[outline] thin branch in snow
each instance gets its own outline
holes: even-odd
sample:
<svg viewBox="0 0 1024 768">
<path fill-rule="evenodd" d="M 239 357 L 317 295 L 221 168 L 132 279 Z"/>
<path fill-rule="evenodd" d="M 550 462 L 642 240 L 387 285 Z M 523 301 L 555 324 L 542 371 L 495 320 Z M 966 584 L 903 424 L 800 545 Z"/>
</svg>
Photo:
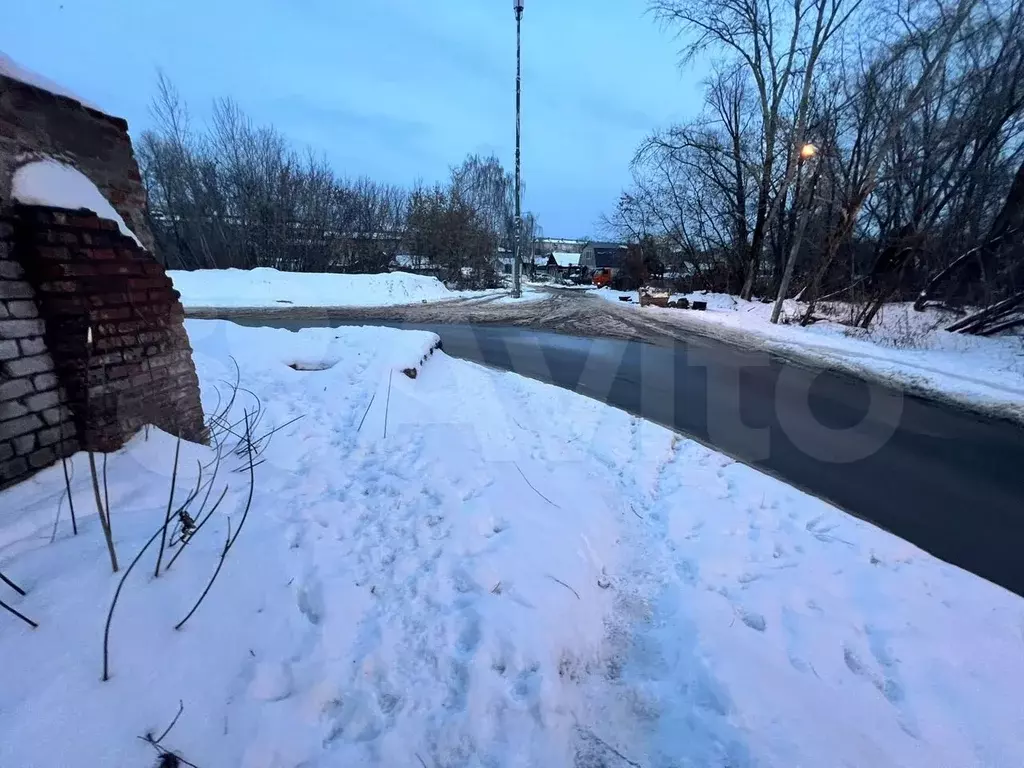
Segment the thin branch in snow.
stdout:
<svg viewBox="0 0 1024 768">
<path fill-rule="evenodd" d="M 644 519 L 644 517 L 638 513 L 632 503 L 629 504 L 630 508 L 634 515 L 638 517 L 640 519 Z"/>
<path fill-rule="evenodd" d="M 71 520 L 73 529 L 73 536 L 78 533 L 76 516 L 71 488 L 71 479 L 73 476 L 73 464 L 69 475 L 67 456 L 64 449 L 64 421 L 61 417 L 59 428 L 59 449 L 61 453 L 61 457 L 66 492 L 68 500 Z M 59 522 L 60 510 L 60 503 L 58 507 L 57 519 Z M 55 520 L 54 531 L 54 538 L 56 531 L 57 523 Z"/>
<path fill-rule="evenodd" d="M 178 467 L 181 443 L 180 436 L 176 443 L 175 453 L 167 507 L 162 528 L 162 533 L 159 551 L 154 573 L 154 579 L 159 577 L 163 554 L 165 548 L 167 527 L 169 523 L 173 506 L 173 501 Z"/>
<path fill-rule="evenodd" d="M 254 468 L 259 466 L 267 460 L 263 458 L 259 460 L 254 462 L 250 465 L 243 465 L 232 471 L 239 473 L 242 472 L 246 472 Z"/>
<path fill-rule="evenodd" d="M 94 453 L 91 449 L 88 453 L 88 457 L 95 502 L 101 525 L 106 543 L 113 573 L 118 572 L 119 568 L 108 515 L 104 507 L 99 484 L 99 480 Z"/>
<path fill-rule="evenodd" d="M 195 537 L 208 521 L 224 499 L 229 488 L 225 486 L 217 500 L 213 506 L 194 528 L 192 532 L 185 541 L 183 540 L 182 545 L 167 564 L 165 571 L 170 569 L 179 556 L 180 556 L 187 546 Z M 204 509 L 201 506 L 200 512 Z"/>
<path fill-rule="evenodd" d="M 418 753 L 414 753 L 417 759 L 423 768 L 427 768 L 425 761 L 422 758 Z"/>
<path fill-rule="evenodd" d="M 214 469 L 202 503 L 198 511 L 192 518 L 199 520 L 186 539 L 183 537 L 181 546 L 167 564 L 165 570 L 169 570 L 188 544 L 202 528 L 222 502 L 228 490 L 227 484 L 212 508 L 203 517 L 203 513 L 206 508 L 217 477 L 222 459 L 221 443 L 218 441 L 217 455 L 213 463 Z"/>
<path fill-rule="evenodd" d="M 301 414 L 281 425 L 273 428 L 254 441 L 254 446 L 258 446 L 265 440 L 267 441 L 260 451 L 262 453 L 269 446 L 270 438 L 279 431 L 305 417 L 305 414 Z"/>
<path fill-rule="evenodd" d="M 138 737 L 140 740 L 144 741 L 154 747 L 158 752 L 160 759 L 158 764 L 158 768 L 178 768 L 182 765 L 198 768 L 195 764 L 186 760 L 179 755 L 163 747 L 161 743 L 175 726 L 184 710 L 183 701 L 179 700 L 179 709 L 169 725 L 158 738 L 154 738 L 151 733 Z"/>
<path fill-rule="evenodd" d="M 176 724 L 183 712 L 183 701 L 179 699 L 179 707 L 177 712 L 171 722 L 158 738 L 157 737 L 153 742 L 159 745 L 162 741 L 170 732 Z"/>
<path fill-rule="evenodd" d="M 374 402 L 376 394 L 376 389 L 373 393 L 369 402 L 359 423 L 357 430 L 358 433 L 361 429 L 368 413 Z"/>
<path fill-rule="evenodd" d="M 38 628 L 38 624 L 0 599 L 0 606 L 8 611 L 28 624 L 33 628 Z"/>
<path fill-rule="evenodd" d="M 550 574 L 547 574 L 549 578 L 560 584 L 570 590 L 576 596 L 578 600 L 581 599 L 579 593 L 572 587 L 563 581 L 554 576 Z"/>
<path fill-rule="evenodd" d="M 186 616 L 175 626 L 175 630 L 180 630 L 196 611 L 210 591 L 223 566 L 226 557 L 237 540 L 246 521 L 251 507 L 254 489 L 254 464 L 252 442 L 251 438 L 253 425 L 250 421 L 249 411 L 245 413 L 245 444 L 248 462 L 249 478 L 249 490 L 247 500 L 237 529 L 232 536 L 230 525 L 230 518 L 228 522 L 228 534 L 216 568 L 207 585 L 195 604 Z"/>
<path fill-rule="evenodd" d="M 534 486 L 530 482 L 516 461 L 514 464 L 526 483 L 538 495 L 548 503 L 553 506 L 560 509 L 560 506 L 552 501 L 543 494 Z"/>
<path fill-rule="evenodd" d="M 107 464 L 108 454 L 104 453 L 102 464 L 102 475 L 104 502 L 107 520 L 107 527 L 112 540 L 112 522 L 110 514 L 110 509 L 107 470 Z"/>
<path fill-rule="evenodd" d="M 57 511 L 52 529 L 50 543 L 54 543 L 64 501 L 65 497 L 70 498 L 66 491 L 61 493 L 60 499 L 59 499 Z M 78 528 L 75 524 L 74 529 Z"/>
<path fill-rule="evenodd" d="M 0 581 L 2 581 L 22 596 L 26 595 L 25 591 L 1 572 L 0 573 Z"/>
<path fill-rule="evenodd" d="M 384 433 L 383 435 L 385 439 L 387 435 L 387 426 L 390 396 L 392 382 L 393 370 L 389 374 L 389 379 L 386 403 L 384 425 Z"/>
<path fill-rule="evenodd" d="M 166 525 L 161 525 L 140 550 L 124 572 L 113 597 L 105 624 L 103 646 L 103 681 L 109 680 L 109 637 L 113 614 L 122 589 L 129 575 L 147 550 L 161 533 L 165 531 Z"/>
</svg>

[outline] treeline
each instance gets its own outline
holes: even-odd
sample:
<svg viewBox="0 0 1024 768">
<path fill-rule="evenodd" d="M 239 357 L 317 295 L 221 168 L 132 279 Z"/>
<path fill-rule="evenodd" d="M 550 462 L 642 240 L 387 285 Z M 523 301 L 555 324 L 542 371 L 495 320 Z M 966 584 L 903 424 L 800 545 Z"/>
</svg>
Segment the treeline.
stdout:
<svg viewBox="0 0 1024 768">
<path fill-rule="evenodd" d="M 917 303 L 1005 305 L 976 330 L 984 332 L 1024 318 L 1024 0 L 933 0 L 908 4 L 858 0 L 652 0 L 651 11 L 685 43 L 684 56 L 707 55 L 716 63 L 704 89 L 704 110 L 694 119 L 656 131 L 639 147 L 632 166 L 633 181 L 607 222 L 621 238 L 652 244 L 669 269 L 684 274 L 696 286 L 750 296 L 798 295 L 812 301 L 825 296 L 856 300 L 862 307 L 854 322 L 867 326 L 884 300 L 917 298 Z"/>
<path fill-rule="evenodd" d="M 136 148 L 149 200 L 149 219 L 161 257 L 171 269 L 272 267 L 288 271 L 383 272 L 397 264 L 432 274 L 461 287 L 495 286 L 502 265 L 498 255 L 511 252 L 515 233 L 513 181 L 496 158 L 471 155 L 443 183 L 405 187 L 364 178 L 350 179 L 338 175 L 325 159 L 309 151 L 299 152 L 274 127 L 254 125 L 235 103 L 225 98 L 215 103 L 210 124 L 199 128 L 193 125 L 186 105 L 172 85 L 161 75 L 153 105 L 154 127 L 143 134 Z M 527 254 L 539 232 L 532 215 L 526 214 L 521 236 Z"/>
</svg>

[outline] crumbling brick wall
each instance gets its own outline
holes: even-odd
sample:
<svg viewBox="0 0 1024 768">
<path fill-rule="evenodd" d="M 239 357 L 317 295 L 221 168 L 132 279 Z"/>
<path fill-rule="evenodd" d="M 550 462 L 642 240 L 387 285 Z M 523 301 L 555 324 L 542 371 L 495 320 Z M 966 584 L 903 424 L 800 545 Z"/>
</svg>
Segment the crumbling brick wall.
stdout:
<svg viewBox="0 0 1024 768">
<path fill-rule="evenodd" d="M 84 106 L 76 100 L 0 75 L 0 209 L 10 198 L 10 182 L 16 167 L 40 158 L 49 157 L 62 161 L 80 170 L 97 186 L 145 247 L 153 251 L 153 239 L 145 216 L 146 194 L 135 158 L 126 121 Z"/>
<path fill-rule="evenodd" d="M 99 451 L 114 451 L 147 422 L 194 442 L 206 439 L 198 383 L 183 322 L 184 314 L 178 295 L 161 265 L 146 251 L 118 231 L 117 223 L 101 219 L 91 212 L 18 205 L 0 225 L 0 241 L 6 232 L 8 256 L 0 261 L 0 273 L 7 276 L 0 285 L 0 347 L 9 358 L 2 364 L 2 402 L 10 418 L 0 419 L 0 485 L 10 484 L 60 456 L 60 432 L 52 429 L 64 423 L 65 453 L 76 447 Z M 31 317 L 33 305 L 40 317 Z"/>
<path fill-rule="evenodd" d="M 0 488 L 48 465 L 61 456 L 73 454 L 78 448 L 75 427 L 67 408 L 62 405 L 65 399 L 56 375 L 53 361 L 46 348 L 44 321 L 40 318 L 34 291 L 19 263 L 13 259 L 13 226 L 0 220 Z"/>
</svg>

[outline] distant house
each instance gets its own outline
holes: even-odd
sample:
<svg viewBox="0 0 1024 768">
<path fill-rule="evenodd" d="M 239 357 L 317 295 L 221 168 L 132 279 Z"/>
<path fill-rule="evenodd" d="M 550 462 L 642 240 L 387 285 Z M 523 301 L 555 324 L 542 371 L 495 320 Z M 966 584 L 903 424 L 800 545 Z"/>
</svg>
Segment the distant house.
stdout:
<svg viewBox="0 0 1024 768">
<path fill-rule="evenodd" d="M 551 276 L 558 277 L 569 277 L 579 271 L 580 254 L 569 252 L 551 252 L 544 255 L 534 256 L 534 266 L 535 272 L 545 272 Z"/>
<path fill-rule="evenodd" d="M 592 272 L 608 269 L 614 274 L 625 266 L 625 260 L 627 249 L 624 244 L 607 242 L 588 242 L 583 248 L 580 254 L 579 266 Z"/>
<path fill-rule="evenodd" d="M 580 267 L 581 256 L 580 252 L 555 251 L 550 254 L 550 258 L 554 261 L 560 270 L 571 270 Z"/>
<path fill-rule="evenodd" d="M 500 248 L 495 256 L 495 270 L 500 274 L 511 275 L 513 271 L 514 261 L 514 257 L 511 252 Z"/>
</svg>

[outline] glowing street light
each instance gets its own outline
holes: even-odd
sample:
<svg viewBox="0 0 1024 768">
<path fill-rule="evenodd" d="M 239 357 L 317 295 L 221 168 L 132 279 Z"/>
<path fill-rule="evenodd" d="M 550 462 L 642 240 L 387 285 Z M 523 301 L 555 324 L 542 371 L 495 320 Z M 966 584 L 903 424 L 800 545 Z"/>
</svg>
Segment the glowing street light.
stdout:
<svg viewBox="0 0 1024 768">
<path fill-rule="evenodd" d="M 814 157 L 817 153 L 817 149 L 815 145 L 809 143 L 805 143 L 801 148 L 800 153 L 801 158 L 806 160 Z"/>
</svg>

